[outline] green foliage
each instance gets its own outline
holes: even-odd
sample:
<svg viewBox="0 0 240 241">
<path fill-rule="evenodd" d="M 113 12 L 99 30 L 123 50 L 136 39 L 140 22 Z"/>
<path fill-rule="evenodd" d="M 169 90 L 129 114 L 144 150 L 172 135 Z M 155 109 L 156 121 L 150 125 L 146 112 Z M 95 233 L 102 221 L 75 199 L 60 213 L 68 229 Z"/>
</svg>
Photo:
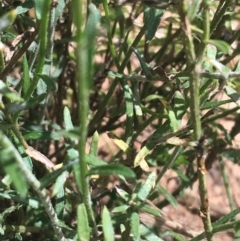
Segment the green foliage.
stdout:
<svg viewBox="0 0 240 241">
<path fill-rule="evenodd" d="M 236 218 L 240 211 L 234 204 L 222 158 L 239 165 L 239 151 L 232 140 L 240 133 L 239 123 L 240 78 L 239 43 L 240 32 L 233 24 L 240 18 L 237 14 L 238 6 L 231 1 L 186 0 L 182 1 L 106 1 L 27 0 L 23 1 L 2 1 L 0 8 L 0 161 L 1 168 L 0 191 L 0 240 L 120 240 L 163 240 L 167 237 L 176 240 L 186 240 L 184 236 L 190 236 L 190 232 L 180 225 L 176 228 L 167 226 L 169 217 L 160 209 L 170 204 L 177 209 L 179 196 L 187 187 L 192 187 L 195 181 L 199 181 L 200 210 L 204 228 L 203 233 L 191 237 L 193 241 L 202 239 L 213 240 L 215 233 L 235 228 L 237 237 L 240 221 Z M 220 160 L 222 174 L 231 211 L 212 224 L 207 203 L 206 173 L 210 171 L 214 160 Z M 173 171 L 180 185 L 172 193 L 162 183 L 169 169 Z M 230 114 L 233 120 L 233 128 L 229 131 L 217 120 L 227 118 Z M 226 99 L 217 98 L 224 91 Z M 146 128 L 151 131 L 142 139 L 142 133 L 147 134 Z M 146 213 L 150 220 L 143 219 Z M 135 147 L 140 140 L 141 147 Z M 234 107 L 225 107 L 234 103 Z"/>
</svg>

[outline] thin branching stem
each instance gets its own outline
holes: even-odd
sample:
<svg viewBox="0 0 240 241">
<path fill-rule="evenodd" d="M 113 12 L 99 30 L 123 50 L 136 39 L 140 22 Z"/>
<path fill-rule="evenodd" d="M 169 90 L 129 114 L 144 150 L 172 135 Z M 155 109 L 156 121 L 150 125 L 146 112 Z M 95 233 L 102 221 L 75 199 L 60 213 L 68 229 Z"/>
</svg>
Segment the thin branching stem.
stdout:
<svg viewBox="0 0 240 241">
<path fill-rule="evenodd" d="M 213 241 L 212 225 L 211 224 L 209 208 L 209 203 L 207 195 L 206 174 L 205 164 L 204 162 L 203 155 L 202 140 L 200 140 L 202 133 L 201 127 L 200 110 L 200 100 L 199 87 L 201 79 L 200 75 L 203 59 L 205 52 L 206 45 L 209 38 L 210 31 L 209 20 L 209 5 L 208 0 L 204 0 L 203 3 L 203 33 L 202 42 L 199 49 L 197 55 L 195 54 L 193 38 L 191 30 L 191 23 L 188 17 L 187 12 L 186 1 L 182 1 L 180 9 L 180 16 L 182 24 L 182 29 L 185 37 L 186 45 L 187 68 L 190 72 L 190 87 L 191 103 L 190 107 L 191 115 L 193 126 L 193 137 L 195 141 L 200 141 L 196 149 L 196 155 L 198 167 L 199 189 L 199 193 L 201 201 L 200 215 L 203 221 L 205 231 L 206 235 L 208 241 Z"/>
</svg>

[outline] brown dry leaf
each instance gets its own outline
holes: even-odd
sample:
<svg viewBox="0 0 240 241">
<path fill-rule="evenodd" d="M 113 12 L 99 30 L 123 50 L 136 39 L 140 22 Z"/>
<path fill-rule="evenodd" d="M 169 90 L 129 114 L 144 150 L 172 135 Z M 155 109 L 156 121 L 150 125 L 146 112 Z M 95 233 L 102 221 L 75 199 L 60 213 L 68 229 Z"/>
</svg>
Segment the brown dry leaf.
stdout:
<svg viewBox="0 0 240 241">
<path fill-rule="evenodd" d="M 53 163 L 44 155 L 30 146 L 28 146 L 26 150 L 25 148 L 25 153 L 29 156 L 37 161 L 38 161 L 42 163 L 46 166 L 46 168 L 50 170 L 50 171 L 55 170 L 55 167 Z"/>
</svg>

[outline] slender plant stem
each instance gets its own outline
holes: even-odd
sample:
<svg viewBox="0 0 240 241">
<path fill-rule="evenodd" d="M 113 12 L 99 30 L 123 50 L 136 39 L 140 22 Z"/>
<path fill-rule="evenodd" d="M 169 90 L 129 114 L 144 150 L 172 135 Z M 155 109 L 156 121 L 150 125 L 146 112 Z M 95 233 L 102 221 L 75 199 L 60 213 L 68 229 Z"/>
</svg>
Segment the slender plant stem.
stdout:
<svg viewBox="0 0 240 241">
<path fill-rule="evenodd" d="M 233 197 L 232 193 L 231 192 L 229 183 L 225 168 L 225 165 L 223 160 L 220 156 L 220 166 L 223 180 L 224 184 L 228 199 L 230 208 L 230 209 L 232 212 L 235 208 Z M 235 220 L 236 222 L 236 218 L 235 216 Z"/>
<path fill-rule="evenodd" d="M 44 14 L 41 19 L 40 26 L 40 35 L 39 33 L 40 41 L 39 55 L 38 60 L 36 70 L 34 77 L 27 91 L 25 97 L 24 95 L 25 100 L 29 100 L 37 86 L 40 77 L 39 76 L 42 72 L 44 67 L 46 50 L 47 46 L 47 42 L 48 36 L 47 37 L 48 29 L 48 25 L 50 12 L 50 8 L 51 0 L 45 0 L 44 2 L 42 11 Z"/>
<path fill-rule="evenodd" d="M 167 160 L 163 168 L 156 179 L 156 184 L 158 184 L 158 183 L 169 168 L 171 168 L 176 160 L 182 152 L 183 151 L 183 147 L 181 146 L 176 146 L 173 151 L 172 153 Z"/>
<path fill-rule="evenodd" d="M 95 41 L 87 38 L 86 30 L 84 30 L 87 10 L 87 1 L 72 0 L 73 17 L 74 23 L 76 27 L 76 38 L 77 46 L 76 50 L 77 66 L 78 97 L 79 105 L 78 109 L 80 121 L 78 149 L 79 155 L 80 160 L 79 161 L 80 177 L 75 177 L 80 179 L 83 202 L 85 206 L 90 226 L 92 227 L 94 236 L 98 235 L 97 229 L 93 212 L 92 208 L 91 197 L 89 186 L 89 179 L 87 176 L 88 169 L 85 157 L 86 155 L 85 151 L 87 135 L 88 130 L 87 125 L 87 121 L 89 109 L 88 103 L 89 95 L 89 83 L 91 83 L 92 65 L 92 58 L 91 54 L 95 54 L 91 50 L 92 47 L 90 41 Z"/>
<path fill-rule="evenodd" d="M 210 27 L 209 26 L 209 6 L 208 0 L 203 0 L 203 36 L 201 44 L 197 55 L 195 54 L 194 45 L 191 29 L 191 24 L 187 12 L 186 1 L 183 0 L 180 9 L 180 16 L 182 24 L 182 29 L 185 36 L 186 44 L 186 53 L 188 70 L 190 71 L 190 87 L 191 103 L 190 108 L 193 125 L 194 130 L 193 135 L 195 141 L 200 141 L 196 149 L 196 153 L 198 168 L 199 191 L 201 202 L 200 215 L 202 218 L 206 235 L 208 241 L 213 241 L 212 225 L 211 224 L 209 208 L 209 203 L 207 195 L 206 174 L 205 164 L 202 157 L 203 155 L 203 150 L 200 139 L 202 130 L 201 129 L 200 109 L 199 86 L 201 80 L 200 77 L 201 68 L 207 42 L 209 38 Z"/>
<path fill-rule="evenodd" d="M 195 53 L 193 39 L 191 31 L 191 24 L 187 16 L 187 10 L 186 12 L 185 2 L 183 1 L 181 5 L 182 5 L 180 15 L 182 22 L 182 29 L 185 36 L 186 49 L 186 53 L 188 69 L 190 76 L 190 84 L 191 104 L 190 106 L 191 116 L 194 128 L 194 140 L 198 140 L 200 138 L 201 134 L 200 109 L 199 111 L 199 107 L 200 105 L 199 98 L 199 84 L 200 80 L 199 75 L 200 71 L 199 66 L 196 65 L 196 55 Z"/>
<path fill-rule="evenodd" d="M 120 69 L 120 65 L 118 59 L 112 39 L 111 28 L 109 12 L 108 4 L 107 0 L 103 0 L 103 5 L 105 13 L 107 25 L 107 32 L 108 42 L 109 48 L 115 64 L 118 70 Z"/>
<path fill-rule="evenodd" d="M 0 73 L 4 70 L 5 66 L 4 56 L 3 49 L 3 44 L 0 39 Z M 6 77 L 3 78 L 4 83 L 6 83 Z"/>
</svg>

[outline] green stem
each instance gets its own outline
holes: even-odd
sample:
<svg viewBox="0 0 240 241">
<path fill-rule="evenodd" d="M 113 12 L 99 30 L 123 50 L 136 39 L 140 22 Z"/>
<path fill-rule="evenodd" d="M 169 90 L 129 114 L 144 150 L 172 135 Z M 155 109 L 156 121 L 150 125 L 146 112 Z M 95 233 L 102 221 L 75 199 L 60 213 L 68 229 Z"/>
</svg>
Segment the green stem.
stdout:
<svg viewBox="0 0 240 241">
<path fill-rule="evenodd" d="M 120 65 L 118 59 L 112 40 L 111 28 L 110 17 L 109 11 L 108 4 L 107 0 L 103 0 L 103 5 L 105 13 L 106 20 L 107 24 L 107 32 L 108 42 L 111 54 L 113 58 L 115 64 L 118 70 L 120 69 Z"/>
<path fill-rule="evenodd" d="M 206 237 L 208 241 L 213 241 L 212 225 L 210 217 L 208 196 L 207 196 L 206 173 L 205 164 L 203 160 L 203 152 L 200 140 L 202 134 L 201 125 L 200 111 L 199 84 L 201 80 L 200 77 L 200 72 L 202 67 L 202 63 L 205 52 L 206 44 L 209 38 L 210 27 L 209 26 L 209 5 L 208 0 L 203 0 L 203 35 L 202 42 L 200 46 L 199 50 L 196 57 L 194 48 L 194 44 L 191 29 L 191 24 L 187 12 L 186 1 L 182 1 L 180 9 L 180 14 L 182 25 L 182 29 L 185 36 L 186 49 L 187 65 L 188 69 L 190 72 L 190 89 L 191 103 L 190 108 L 194 131 L 193 138 L 195 141 L 199 141 L 199 145 L 196 149 L 196 154 L 198 169 L 199 188 L 199 192 L 201 204 L 200 212 L 204 226 Z"/>
<path fill-rule="evenodd" d="M 212 232 L 215 233 L 222 232 L 226 230 L 233 229 L 239 225 L 240 225 L 240 221 L 235 221 L 233 222 L 232 222 L 220 225 L 216 227 L 214 227 Z M 202 240 L 207 236 L 205 235 L 207 234 L 203 233 L 201 234 L 196 237 L 195 237 L 189 241 L 198 241 Z"/>
<path fill-rule="evenodd" d="M 25 100 L 29 100 L 37 86 L 39 79 L 39 74 L 41 74 L 42 73 L 45 61 L 45 57 L 47 45 L 47 41 L 48 37 L 47 35 L 48 31 L 48 26 L 50 11 L 50 5 L 52 1 L 50 0 L 45 0 L 43 6 L 43 8 L 42 12 L 44 13 L 44 16 L 42 16 L 40 26 L 40 32 L 39 36 L 40 38 L 40 42 L 39 55 L 35 74 L 33 79 L 24 97 Z"/>
<path fill-rule="evenodd" d="M 85 151 L 86 143 L 88 128 L 87 129 L 88 124 L 87 121 L 89 109 L 88 103 L 89 97 L 89 83 L 91 83 L 92 61 L 92 56 L 88 56 L 93 54 L 89 48 L 91 48 L 90 43 L 87 44 L 88 39 L 84 30 L 87 10 L 87 1 L 72 0 L 73 17 L 74 23 L 76 27 L 76 40 L 77 44 L 76 53 L 77 64 L 76 68 L 77 70 L 78 94 L 78 98 L 79 104 L 78 109 L 80 121 L 78 149 L 79 156 L 80 160 L 79 161 L 80 177 L 75 177 L 80 179 L 83 202 L 85 206 L 90 226 L 93 228 L 93 232 L 94 236 L 98 235 L 97 229 L 92 208 L 91 197 L 89 185 L 89 179 L 87 176 L 88 171 L 85 156 L 86 156 Z"/>
<path fill-rule="evenodd" d="M 0 50 L 0 73 L 4 70 L 5 66 L 4 56 L 3 49 L 2 47 Z M 4 77 L 3 82 L 6 83 L 6 77 Z M 2 45 L 3 45 L 1 41 L 0 43 Z"/>
<path fill-rule="evenodd" d="M 229 205 L 232 212 L 235 208 L 233 197 L 233 195 L 231 193 L 230 186 L 228 180 L 227 173 L 226 173 L 224 161 L 223 161 L 221 157 L 220 160 L 220 166 L 223 179 L 224 184 L 228 199 L 229 203 Z M 234 217 L 235 219 L 236 222 L 236 217 Z"/>
<path fill-rule="evenodd" d="M 166 161 L 166 162 L 163 168 L 160 173 L 156 179 L 156 184 L 158 184 L 161 179 L 168 169 L 170 169 L 173 165 L 176 160 L 182 152 L 183 151 L 183 147 L 181 146 L 176 146 L 174 149 L 174 150 L 167 160 Z"/>
</svg>

